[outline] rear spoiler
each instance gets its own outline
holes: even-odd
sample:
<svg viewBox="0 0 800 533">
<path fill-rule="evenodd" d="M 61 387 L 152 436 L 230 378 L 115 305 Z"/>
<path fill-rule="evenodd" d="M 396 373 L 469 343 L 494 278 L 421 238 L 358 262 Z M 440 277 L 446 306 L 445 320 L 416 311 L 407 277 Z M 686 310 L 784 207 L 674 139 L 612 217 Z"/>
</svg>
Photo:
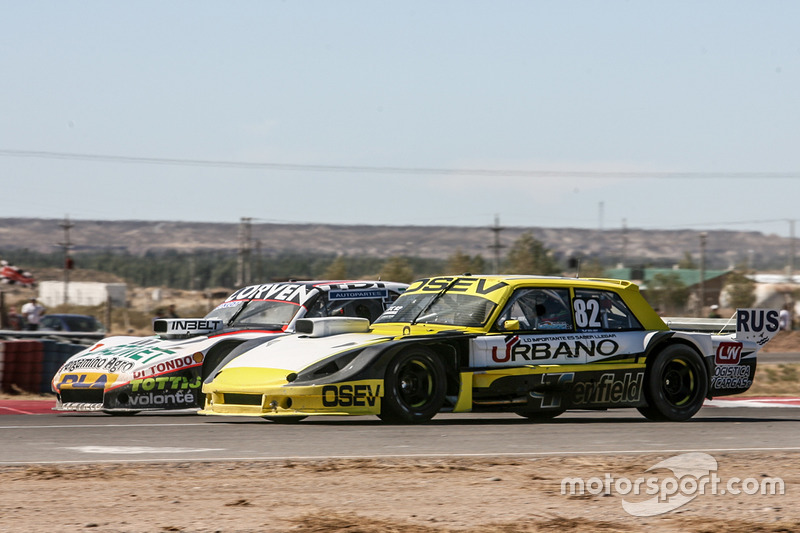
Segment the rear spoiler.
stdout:
<svg viewBox="0 0 800 533">
<path fill-rule="evenodd" d="M 728 319 L 669 317 L 663 317 L 662 319 L 670 329 L 678 331 L 686 331 L 725 334 L 734 333 L 737 340 L 749 340 L 763 346 L 780 330 L 779 311 L 775 309 L 749 308 L 747 309 L 737 309 L 736 313 Z"/>
<path fill-rule="evenodd" d="M 678 331 L 701 332 L 719 334 L 728 334 L 736 332 L 736 324 L 735 317 L 727 318 L 702 318 L 680 317 L 662 317 L 662 319 L 670 329 Z"/>
</svg>

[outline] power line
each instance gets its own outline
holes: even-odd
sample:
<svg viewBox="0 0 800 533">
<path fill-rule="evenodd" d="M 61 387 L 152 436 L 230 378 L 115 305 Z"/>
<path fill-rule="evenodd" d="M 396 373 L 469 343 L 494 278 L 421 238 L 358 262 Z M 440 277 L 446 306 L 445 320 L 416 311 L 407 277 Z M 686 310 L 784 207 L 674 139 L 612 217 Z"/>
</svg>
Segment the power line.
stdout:
<svg viewBox="0 0 800 533">
<path fill-rule="evenodd" d="M 671 178 L 690 179 L 752 179 L 756 178 L 787 179 L 800 178 L 800 172 L 727 172 L 723 171 L 703 172 L 666 172 L 594 171 L 521 170 L 507 169 L 475 169 L 375 166 L 343 165 L 323 165 L 265 162 L 255 162 L 145 157 L 41 151 L 0 149 L 0 156 L 25 158 L 137 164 L 211 167 L 316 172 L 327 172 L 446 175 L 528 177 L 615 178 L 631 179 L 640 178 L 663 179 Z"/>
</svg>

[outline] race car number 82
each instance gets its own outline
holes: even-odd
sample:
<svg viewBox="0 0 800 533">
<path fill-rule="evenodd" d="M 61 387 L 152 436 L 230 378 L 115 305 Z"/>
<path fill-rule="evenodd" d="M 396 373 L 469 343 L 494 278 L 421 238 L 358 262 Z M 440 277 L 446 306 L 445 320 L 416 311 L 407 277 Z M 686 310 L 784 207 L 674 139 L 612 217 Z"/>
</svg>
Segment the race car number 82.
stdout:
<svg viewBox="0 0 800 533">
<path fill-rule="evenodd" d="M 601 328 L 601 323 L 599 319 L 600 307 L 599 302 L 594 299 L 587 300 L 579 299 L 575 299 L 573 305 L 577 326 L 581 328 Z"/>
</svg>

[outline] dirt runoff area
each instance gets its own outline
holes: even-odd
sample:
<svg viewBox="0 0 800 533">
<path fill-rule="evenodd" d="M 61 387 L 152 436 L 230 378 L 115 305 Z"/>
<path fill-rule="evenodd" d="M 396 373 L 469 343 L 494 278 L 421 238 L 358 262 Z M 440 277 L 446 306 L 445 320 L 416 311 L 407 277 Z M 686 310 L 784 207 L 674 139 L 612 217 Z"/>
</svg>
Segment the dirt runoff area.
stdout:
<svg viewBox="0 0 800 533">
<path fill-rule="evenodd" d="M 722 494 L 707 487 L 705 495 L 685 490 L 696 497 L 677 509 L 655 516 L 638 516 L 623 510 L 623 499 L 635 504 L 649 498 L 643 484 L 638 498 L 620 481 L 658 476 L 658 487 L 670 488 L 665 479 L 674 477 L 669 469 L 646 470 L 671 456 L 654 454 L 615 456 L 598 455 L 528 458 L 376 459 L 200 463 L 13 466 L 0 468 L 0 531 L 83 532 L 337 532 L 360 533 L 406 532 L 417 533 L 464 532 L 474 533 L 581 532 L 636 532 L 648 529 L 661 532 L 790 532 L 800 530 L 800 508 L 797 504 L 800 479 L 800 453 L 750 453 L 715 453 L 720 488 L 737 478 L 744 481 L 740 489 L 758 493 Z M 567 477 L 585 480 L 584 493 L 569 489 L 562 493 L 562 480 Z M 760 494 L 764 492 L 780 492 L 776 479 L 783 482 L 783 494 Z M 610 493 L 601 487 L 610 473 Z"/>
</svg>

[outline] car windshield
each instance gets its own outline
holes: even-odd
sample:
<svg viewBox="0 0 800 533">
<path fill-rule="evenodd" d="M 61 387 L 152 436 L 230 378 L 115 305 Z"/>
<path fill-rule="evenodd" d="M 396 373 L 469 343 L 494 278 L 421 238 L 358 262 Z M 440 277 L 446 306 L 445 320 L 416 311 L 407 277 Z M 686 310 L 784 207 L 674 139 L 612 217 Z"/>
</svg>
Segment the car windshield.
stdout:
<svg viewBox="0 0 800 533">
<path fill-rule="evenodd" d="M 376 320 L 374 324 L 387 323 L 420 323 L 450 325 L 469 327 L 479 327 L 484 325 L 495 308 L 495 304 L 487 299 L 475 295 L 445 293 L 437 298 L 437 294 L 425 293 L 408 293 L 403 295 Z"/>
<path fill-rule="evenodd" d="M 286 301 L 272 300 L 234 300 L 220 304 L 204 318 L 221 320 L 229 327 L 243 326 L 250 327 L 255 326 L 270 327 L 274 329 L 280 329 L 288 325 L 296 314 L 302 307 L 298 304 Z"/>
</svg>

